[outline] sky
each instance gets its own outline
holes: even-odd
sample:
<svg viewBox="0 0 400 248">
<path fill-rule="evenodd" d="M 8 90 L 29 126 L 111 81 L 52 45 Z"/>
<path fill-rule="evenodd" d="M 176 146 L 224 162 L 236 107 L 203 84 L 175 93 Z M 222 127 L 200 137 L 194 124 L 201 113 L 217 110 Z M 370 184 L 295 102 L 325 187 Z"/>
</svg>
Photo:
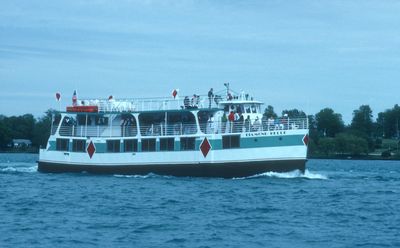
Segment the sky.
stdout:
<svg viewBox="0 0 400 248">
<path fill-rule="evenodd" d="M 267 105 L 272 105 L 278 113 L 285 109 L 297 108 L 313 115 L 328 106 L 342 115 L 346 124 L 350 123 L 353 111 L 363 104 L 369 104 L 375 115 L 399 103 L 400 77 L 400 1 L 396 0 L 309 0 L 284 1 L 280 0 L 189 0 L 185 1 L 127 0 L 110 1 L 102 0 L 43 0 L 39 1 L 1 0 L 0 5 L 0 113 L 8 116 L 31 113 L 40 118 L 48 108 L 58 108 L 54 93 L 60 92 L 62 96 L 61 106 L 70 104 L 73 91 L 77 89 L 79 97 L 105 98 L 111 95 L 117 98 L 157 97 L 170 96 L 172 89 L 180 89 L 180 95 L 206 94 L 211 87 L 218 91 L 224 89 L 223 84 L 229 82 L 233 89 L 246 91 Z"/>
</svg>

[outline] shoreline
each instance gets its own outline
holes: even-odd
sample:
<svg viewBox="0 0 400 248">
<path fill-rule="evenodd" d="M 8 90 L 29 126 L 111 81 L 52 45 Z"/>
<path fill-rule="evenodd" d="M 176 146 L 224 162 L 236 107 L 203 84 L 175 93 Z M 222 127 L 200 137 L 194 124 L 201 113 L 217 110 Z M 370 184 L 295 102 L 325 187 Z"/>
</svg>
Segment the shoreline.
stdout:
<svg viewBox="0 0 400 248">
<path fill-rule="evenodd" d="M 387 157 L 387 158 L 381 156 L 369 155 L 361 155 L 357 156 L 345 155 L 327 156 L 321 155 L 314 155 L 312 156 L 308 156 L 308 159 L 317 159 L 336 160 L 360 160 L 379 161 L 400 161 L 400 157 L 396 156 Z"/>
</svg>

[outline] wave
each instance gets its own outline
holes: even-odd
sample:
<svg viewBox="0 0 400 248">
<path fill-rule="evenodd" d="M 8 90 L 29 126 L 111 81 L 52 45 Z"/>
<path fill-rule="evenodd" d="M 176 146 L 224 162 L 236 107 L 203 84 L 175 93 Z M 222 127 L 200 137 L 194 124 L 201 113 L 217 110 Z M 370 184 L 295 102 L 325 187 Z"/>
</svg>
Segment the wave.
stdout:
<svg viewBox="0 0 400 248">
<path fill-rule="evenodd" d="M 269 177 L 287 179 L 301 178 L 310 179 L 327 180 L 328 178 L 327 176 L 309 171 L 307 169 L 303 174 L 300 170 L 296 170 L 294 171 L 281 173 L 275 172 L 267 172 L 247 177 L 241 178 L 234 178 L 237 179 L 247 179 L 256 178 Z"/>
<path fill-rule="evenodd" d="M 0 168 L 0 172 L 9 173 L 32 173 L 37 172 L 38 167 L 37 165 L 33 165 L 33 167 L 31 163 L 29 163 L 30 166 L 25 165 L 21 165 L 20 163 L 17 165 L 12 165 L 1 167 Z"/>
<path fill-rule="evenodd" d="M 174 178 L 173 176 L 161 175 L 156 174 L 152 173 L 148 173 L 150 174 L 142 175 L 130 175 L 116 174 L 112 175 L 115 177 L 122 178 L 138 178 L 142 179 L 153 178 Z"/>
<path fill-rule="evenodd" d="M 150 174 L 146 175 L 127 175 L 117 174 L 112 175 L 115 177 L 122 178 L 143 178 L 143 179 L 151 177 L 151 175 Z"/>
</svg>

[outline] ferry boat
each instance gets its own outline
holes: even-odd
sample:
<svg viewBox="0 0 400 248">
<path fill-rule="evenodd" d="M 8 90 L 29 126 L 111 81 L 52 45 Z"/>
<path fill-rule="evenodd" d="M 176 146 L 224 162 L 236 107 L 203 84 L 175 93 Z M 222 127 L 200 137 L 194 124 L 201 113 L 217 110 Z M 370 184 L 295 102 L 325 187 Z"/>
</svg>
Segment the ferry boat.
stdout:
<svg viewBox="0 0 400 248">
<path fill-rule="evenodd" d="M 207 96 L 194 95 L 183 97 L 177 96 L 177 91 L 173 91 L 173 97 L 163 98 L 128 99 L 115 99 L 111 96 L 107 99 L 88 99 L 78 100 L 74 92 L 73 105 L 64 110 L 53 113 L 51 132 L 46 148 L 39 151 L 38 171 L 51 173 L 66 172 L 80 172 L 116 174 L 144 175 L 152 173 L 162 175 L 197 177 L 214 177 L 229 178 L 246 177 L 267 172 L 286 172 L 297 170 L 304 172 L 307 159 L 308 131 L 308 118 L 290 118 L 286 116 L 274 119 L 263 116 L 262 104 L 243 92 L 234 94 L 228 87 L 221 95 L 214 94 L 212 88 Z"/>
</svg>

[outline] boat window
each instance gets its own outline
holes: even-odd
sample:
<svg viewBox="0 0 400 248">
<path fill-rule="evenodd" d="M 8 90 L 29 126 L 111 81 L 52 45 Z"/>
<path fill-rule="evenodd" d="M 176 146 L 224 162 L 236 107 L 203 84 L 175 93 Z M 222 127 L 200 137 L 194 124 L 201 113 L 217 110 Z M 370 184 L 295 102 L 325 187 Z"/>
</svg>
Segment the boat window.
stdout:
<svg viewBox="0 0 400 248">
<path fill-rule="evenodd" d="M 164 129 L 165 125 L 165 112 L 157 112 L 155 113 L 142 113 L 139 115 L 140 131 L 142 136 L 155 136 L 164 135 L 165 131 Z"/>
<path fill-rule="evenodd" d="M 156 151 L 156 139 L 154 138 L 152 139 L 142 139 L 141 141 L 142 151 L 145 152 L 149 152 Z"/>
<path fill-rule="evenodd" d="M 62 121 L 61 126 L 59 132 L 60 136 L 72 136 L 73 127 L 76 123 L 75 119 L 71 116 L 65 116 Z"/>
<path fill-rule="evenodd" d="M 174 140 L 175 142 L 174 138 L 160 138 L 160 151 L 174 151 Z"/>
<path fill-rule="evenodd" d="M 69 151 L 69 139 L 63 139 L 59 138 L 57 139 L 56 140 L 56 150 L 59 151 Z"/>
<path fill-rule="evenodd" d="M 191 134 L 195 134 L 197 131 L 196 122 L 195 117 L 192 112 L 188 111 L 180 111 L 178 112 L 168 112 L 167 115 L 167 124 L 166 135 L 174 135 Z"/>
<path fill-rule="evenodd" d="M 195 150 L 195 137 L 182 137 L 180 140 L 180 147 L 182 151 L 189 150 Z"/>
<path fill-rule="evenodd" d="M 120 152 L 120 140 L 107 140 L 107 152 L 114 153 L 116 153 Z"/>
<path fill-rule="evenodd" d="M 52 125 L 51 135 L 54 135 L 56 132 L 61 120 L 61 114 L 53 114 L 52 117 L 53 120 Z"/>
<path fill-rule="evenodd" d="M 222 137 L 222 143 L 223 149 L 238 148 L 240 147 L 240 135 L 227 135 Z"/>
<path fill-rule="evenodd" d="M 76 139 L 75 138 L 72 142 L 72 151 L 75 152 L 85 152 L 86 148 L 86 140 Z"/>
<path fill-rule="evenodd" d="M 78 114 L 77 117 L 77 121 L 78 125 L 80 125 L 85 126 L 87 122 L 88 127 L 90 124 L 91 126 L 91 120 L 90 116 L 89 116 L 86 114 Z"/>
<path fill-rule="evenodd" d="M 242 105 L 236 105 L 235 108 L 236 113 L 243 113 L 244 111 L 244 106 Z"/>
<path fill-rule="evenodd" d="M 250 105 L 246 105 L 245 107 L 246 111 L 246 113 L 251 113 Z"/>
<path fill-rule="evenodd" d="M 95 124 L 99 126 L 107 126 L 109 121 L 109 118 L 108 117 L 100 116 L 96 116 L 95 119 Z"/>
<path fill-rule="evenodd" d="M 137 152 L 138 150 L 138 143 L 137 139 L 128 139 L 124 140 L 124 151 L 127 152 Z"/>
<path fill-rule="evenodd" d="M 257 113 L 257 109 L 255 105 L 252 105 L 251 107 L 252 113 Z"/>
<path fill-rule="evenodd" d="M 205 110 L 203 111 L 199 111 L 197 115 L 198 115 L 199 124 L 201 132 L 205 133 L 209 133 L 212 131 L 206 129 L 213 127 L 214 127 L 215 122 L 217 122 L 220 120 L 215 120 L 214 114 L 215 116 L 215 111 L 209 111 Z M 208 131 L 210 132 L 207 132 Z"/>
<path fill-rule="evenodd" d="M 121 126 L 122 136 L 125 137 L 129 137 L 136 136 L 137 134 L 137 124 L 136 119 L 133 115 L 129 114 L 125 114 L 121 115 Z"/>
</svg>

